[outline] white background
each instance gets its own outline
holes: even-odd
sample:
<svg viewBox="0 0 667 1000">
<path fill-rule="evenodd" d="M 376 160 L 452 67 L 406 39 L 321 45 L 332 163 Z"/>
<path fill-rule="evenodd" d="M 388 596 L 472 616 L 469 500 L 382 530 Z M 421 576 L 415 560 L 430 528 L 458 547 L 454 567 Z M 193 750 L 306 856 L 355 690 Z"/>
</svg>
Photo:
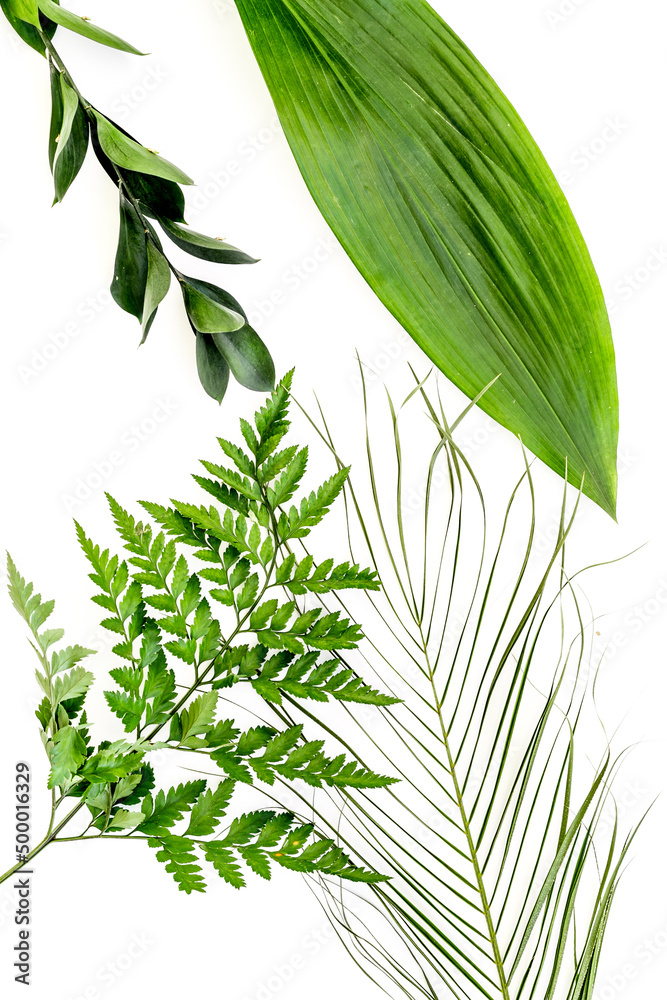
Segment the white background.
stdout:
<svg viewBox="0 0 667 1000">
<path fill-rule="evenodd" d="M 655 0 L 544 0 L 437 0 L 436 7 L 479 57 L 516 105 L 561 180 L 589 245 L 612 311 L 622 404 L 618 527 L 587 502 L 569 554 L 575 565 L 610 559 L 648 542 L 639 554 L 588 579 L 587 592 L 599 618 L 599 654 L 609 642 L 598 691 L 600 709 L 619 746 L 637 744 L 618 782 L 621 823 L 632 824 L 664 789 L 667 758 L 665 743 L 667 560 L 664 506 L 667 231 L 665 212 L 664 13 Z M 4 491 L 0 541 L 45 594 L 58 597 L 57 620 L 73 642 L 103 641 L 70 520 L 74 515 L 96 539 L 113 542 L 102 490 L 109 489 L 123 502 L 184 496 L 197 459 L 211 454 L 215 434 L 233 432 L 237 413 L 256 401 L 234 387 L 220 408 L 203 394 L 196 378 L 193 340 L 173 291 L 141 352 L 136 322 L 108 303 L 117 225 L 115 191 L 91 156 L 63 204 L 53 209 L 46 151 L 49 114 L 47 67 L 1 23 L 2 157 L 0 163 L 1 389 Z M 273 352 L 279 371 L 298 365 L 297 391 L 305 398 L 313 387 L 337 420 L 350 451 L 360 430 L 354 349 L 392 383 L 406 359 L 424 363 L 336 245 L 300 181 L 231 0 L 90 1 L 85 13 L 152 54 L 139 60 L 59 31 L 58 44 L 83 93 L 140 139 L 189 171 L 205 194 L 189 191 L 190 222 L 263 258 L 252 268 L 221 269 L 192 261 L 191 273 L 221 282 L 244 303 Z M 376 994 L 335 943 L 316 943 L 326 923 L 316 903 L 297 877 L 287 874 L 239 893 L 215 883 L 206 896 L 186 898 L 140 846 L 61 845 L 41 856 L 33 886 L 35 956 L 32 995 L 40 1000 L 73 1000 L 94 986 L 103 998 L 195 993 L 227 1000 L 369 997 Z M 597 993 L 601 1000 L 664 998 L 667 956 L 667 874 L 664 801 L 658 801 L 637 841 L 612 920 Z M 0 855 L 12 857 L 11 798 L 14 760 L 29 759 L 38 778 L 45 773 L 32 712 L 36 693 L 30 649 L 7 599 L 0 596 L 3 638 Z M 481 468 L 493 469 L 498 454 L 516 455 L 511 438 L 475 413 L 466 428 Z M 3 996 L 24 995 L 11 981 L 14 893 L 0 889 L 0 980 Z M 555 476 L 537 470 L 547 498 L 542 530 L 551 526 L 560 491 Z M 85 498 L 80 486 L 116 452 L 121 457 L 112 475 Z M 119 975 L 134 934 L 147 936 L 146 949 Z M 275 972 L 300 956 L 300 969 L 283 986 Z M 37 790 L 34 802 L 37 834 L 47 797 Z M 463 405 L 452 390 L 451 406 Z"/>
</svg>

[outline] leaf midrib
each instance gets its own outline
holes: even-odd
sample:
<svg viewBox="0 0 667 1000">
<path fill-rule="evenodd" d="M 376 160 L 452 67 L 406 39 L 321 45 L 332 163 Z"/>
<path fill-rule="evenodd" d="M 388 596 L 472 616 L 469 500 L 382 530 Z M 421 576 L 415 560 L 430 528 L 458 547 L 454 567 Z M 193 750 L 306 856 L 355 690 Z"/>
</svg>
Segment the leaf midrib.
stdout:
<svg viewBox="0 0 667 1000">
<path fill-rule="evenodd" d="M 510 994 L 495 927 L 486 890 L 483 874 L 480 866 L 476 848 L 456 771 L 456 764 L 450 750 L 449 739 L 442 712 L 442 708 L 435 684 L 434 673 L 420 623 L 419 628 L 422 645 L 435 705 L 441 729 L 443 746 L 447 755 L 450 774 L 454 787 L 455 794 L 468 847 L 487 928 L 487 932 L 493 953 L 493 958 L 498 976 L 499 984 L 503 1000 L 510 1000 Z"/>
</svg>

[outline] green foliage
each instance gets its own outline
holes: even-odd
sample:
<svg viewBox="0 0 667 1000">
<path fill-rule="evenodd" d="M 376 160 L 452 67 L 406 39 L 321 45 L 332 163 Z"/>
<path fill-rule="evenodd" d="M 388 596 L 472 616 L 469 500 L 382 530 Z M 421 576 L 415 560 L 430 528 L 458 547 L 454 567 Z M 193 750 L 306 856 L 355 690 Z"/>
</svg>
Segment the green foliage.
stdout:
<svg viewBox="0 0 667 1000">
<path fill-rule="evenodd" d="M 197 854 L 197 848 L 222 879 L 235 888 L 243 888 L 247 883 L 240 863 L 264 879 L 271 879 L 271 863 L 299 872 L 328 874 L 351 881 L 377 883 L 385 880 L 382 876 L 351 863 L 349 857 L 331 840 L 314 836 L 313 824 L 299 825 L 293 814 L 262 810 L 238 816 L 232 821 L 225 835 L 214 840 L 203 841 L 190 836 L 194 831 L 188 829 L 185 836 L 162 836 L 149 839 L 149 846 L 157 849 L 157 859 L 164 862 L 181 890 L 188 893 L 206 890 Z"/>
<path fill-rule="evenodd" d="M 89 18 L 77 15 L 61 7 L 53 0 L 37 0 L 37 5 L 42 13 L 56 24 L 106 46 L 126 52 L 138 55 L 144 54 L 117 36 L 91 23 Z M 22 4 L 27 0 L 21 0 Z"/>
<path fill-rule="evenodd" d="M 190 810 L 206 787 L 206 781 L 196 781 L 180 785 L 176 788 L 171 789 L 166 793 L 160 790 L 154 802 L 150 793 L 142 804 L 142 811 L 145 817 L 139 827 L 139 831 L 152 835 L 160 835 L 168 830 Z"/>
<path fill-rule="evenodd" d="M 56 70 L 51 59 L 49 60 L 52 77 L 52 118 L 50 130 L 50 159 L 55 188 L 55 202 L 61 202 L 84 162 L 88 147 L 89 137 L 89 128 L 88 119 L 75 92 L 69 85 L 64 75 Z"/>
<path fill-rule="evenodd" d="M 200 333 L 228 332 L 240 329 L 245 323 L 245 318 L 238 303 L 230 296 L 220 295 L 217 289 L 206 282 L 201 282 L 191 278 L 182 279 L 182 291 L 188 316 L 195 330 Z"/>
<path fill-rule="evenodd" d="M 297 872 L 325 874 L 356 882 L 378 883 L 384 881 L 384 877 L 351 863 L 349 857 L 331 840 L 314 836 L 313 824 L 299 825 L 293 814 L 262 810 L 236 817 L 230 825 L 226 835 L 216 839 L 203 841 L 189 836 L 190 830 L 183 836 L 162 836 L 149 839 L 149 846 L 157 850 L 157 859 L 164 862 L 181 890 L 189 894 L 194 891 L 206 891 L 197 853 L 199 848 L 205 859 L 223 880 L 235 888 L 243 888 L 247 883 L 240 863 L 264 879 L 271 879 L 271 862 Z"/>
<path fill-rule="evenodd" d="M 144 315 L 144 304 L 148 275 L 148 256 L 146 231 L 143 221 L 121 188 L 120 193 L 120 229 L 111 290 L 114 299 L 118 305 L 141 321 Z"/>
<path fill-rule="evenodd" d="M 201 792 L 191 812 L 189 825 L 185 832 L 187 836 L 200 837 L 211 834 L 215 831 L 221 817 L 225 816 L 234 788 L 234 782 L 229 779 L 219 784 L 216 789 L 208 789 Z"/>
<path fill-rule="evenodd" d="M 114 125 L 114 123 L 100 113 L 92 109 L 96 124 L 96 132 L 99 143 L 106 157 L 119 167 L 140 173 L 163 178 L 179 184 L 190 185 L 194 183 L 190 177 L 177 167 L 154 152 L 138 143 Z"/>
<path fill-rule="evenodd" d="M 355 881 L 377 882 L 384 881 L 383 877 L 354 865 L 340 848 L 336 848 L 331 840 L 313 837 L 314 827 L 310 824 L 297 826 L 293 815 L 269 811 L 258 811 L 237 817 L 232 823 L 225 838 L 206 843 L 204 850 L 206 858 L 223 878 L 237 888 L 244 887 L 245 881 L 235 857 L 236 853 L 253 872 L 266 879 L 270 878 L 271 862 L 304 873 L 320 872 Z"/>
<path fill-rule="evenodd" d="M 168 262 L 161 251 L 157 249 L 152 240 L 146 239 L 147 261 L 147 272 L 142 315 L 142 344 L 144 343 L 157 314 L 159 306 L 169 292 L 171 281 L 171 274 Z"/>
<path fill-rule="evenodd" d="M 37 675 L 45 697 L 37 712 L 50 762 L 49 788 L 53 789 L 56 812 L 63 801 L 78 801 L 70 817 L 85 807 L 90 815 L 88 836 L 145 839 L 186 894 L 206 888 L 201 863 L 206 862 L 234 887 L 245 885 L 244 868 L 268 879 L 274 866 L 375 883 L 381 876 L 358 865 L 333 842 L 293 813 L 258 810 L 235 817 L 232 803 L 237 785 L 269 789 L 286 783 L 305 789 L 371 790 L 387 787 L 395 781 L 366 767 L 348 753 L 327 754 L 325 744 L 279 715 L 276 725 L 263 724 L 244 729 L 217 714 L 222 688 L 242 685 L 257 705 L 278 707 L 293 698 L 318 702 L 333 700 L 387 706 L 396 701 L 365 684 L 341 657 L 362 642 L 361 628 L 338 613 L 299 606 L 302 596 L 349 588 L 377 590 L 376 573 L 327 558 L 320 566 L 310 557 L 297 563 L 280 528 L 285 513 L 282 506 L 295 498 L 306 472 L 306 451 L 292 445 L 278 450 L 289 428 L 288 409 L 291 378 L 287 376 L 255 415 L 254 425 L 241 423 L 242 446 L 221 438 L 220 448 L 233 467 L 204 462 L 211 479 L 194 478 L 218 503 L 211 507 L 175 501 L 173 508 L 144 503 L 151 521 L 140 521 L 109 495 L 110 512 L 124 549 L 124 558 L 95 543 L 78 523 L 75 530 L 96 590 L 92 599 L 103 611 L 102 627 L 113 635 L 116 660 L 104 698 L 128 737 L 93 743 L 83 705 L 94 678 L 81 664 L 91 651 L 75 644 L 56 649 L 64 631 L 43 628 L 53 610 L 8 561 L 11 600 L 28 625 L 42 666 Z M 157 790 L 149 756 L 156 750 L 205 757 L 204 773 L 216 765 L 225 775 L 221 782 L 200 779 Z M 303 538 L 322 520 L 346 480 L 346 470 L 300 500 L 299 533 Z M 139 275 L 127 275 L 126 291 Z"/>
<path fill-rule="evenodd" d="M 338 658 L 328 659 L 322 658 L 318 649 L 297 656 L 294 652 L 283 650 L 267 658 L 269 651 L 261 642 L 252 647 L 238 646 L 226 650 L 216 671 L 214 687 L 223 688 L 248 679 L 253 687 L 265 700 L 282 705 L 283 695 L 318 701 L 326 701 L 330 698 L 341 701 L 371 704 L 377 706 L 395 704 L 397 699 L 379 692 L 367 685 L 347 666 Z"/>
<path fill-rule="evenodd" d="M 48 784 L 48 788 L 65 787 L 69 781 L 77 771 L 86 758 L 86 746 L 81 736 L 74 727 L 67 725 L 55 732 L 52 747 L 50 751 L 51 771 Z"/>
<path fill-rule="evenodd" d="M 429 357 L 472 400 L 493 383 L 479 400 L 480 407 L 518 435 L 537 456 L 589 496 L 612 515 L 615 509 L 618 403 L 613 342 L 603 293 L 583 238 L 559 184 L 516 110 L 471 52 L 425 0 L 236 0 L 236 5 L 302 175 L 325 218 L 369 285 Z"/>
<path fill-rule="evenodd" d="M 387 787 L 394 779 L 379 775 L 346 758 L 344 754 L 329 759 L 322 751 L 324 741 L 303 741 L 303 726 L 297 725 L 281 731 L 265 726 L 255 727 L 243 733 L 234 730 L 232 722 L 226 722 L 228 738 L 223 745 L 210 751 L 210 758 L 232 778 L 237 781 L 252 783 L 255 777 L 272 786 L 278 776 L 292 781 L 299 779 L 314 787 L 369 788 Z M 212 732 L 213 746 L 219 741 L 219 733 Z"/>
<path fill-rule="evenodd" d="M 28 23 L 38 28 L 40 27 L 39 10 L 37 0 L 11 0 L 10 7 L 15 16 Z"/>
<path fill-rule="evenodd" d="M 391 881 L 375 889 L 368 918 L 358 899 L 349 907 L 344 894 L 331 890 L 324 896 L 332 919 L 349 933 L 349 949 L 383 993 L 430 1000 L 445 996 L 475 1000 L 592 998 L 609 911 L 636 831 L 622 838 L 617 817 L 604 823 L 607 810 L 614 816 L 612 783 L 617 765 L 601 726 L 599 758 L 579 747 L 578 727 L 594 708 L 588 658 L 590 642 L 574 576 L 565 564 L 565 546 L 575 515 L 564 492 L 559 528 L 550 551 L 543 553 L 537 530 L 536 491 L 526 464 L 505 507 L 487 519 L 488 499 L 455 439 L 437 394 L 416 378 L 400 408 L 389 399 L 386 437 L 367 414 L 369 504 L 349 485 L 350 546 L 382 570 L 380 595 L 369 593 L 374 618 L 383 624 L 374 646 L 381 663 L 394 675 L 406 701 L 379 715 L 370 734 L 359 717 L 353 745 L 378 751 L 387 766 L 400 759 L 402 784 L 385 799 L 346 788 L 339 801 L 350 827 L 373 846 L 376 868 L 393 873 Z M 408 488 L 420 470 L 425 470 L 424 511 L 409 523 L 405 516 Z M 392 937 L 367 935 L 379 910 L 388 921 Z M 433 440 L 410 419 L 415 406 Z M 325 425 L 321 432 L 341 463 Z M 316 705 L 307 717 L 317 719 Z"/>
<path fill-rule="evenodd" d="M 272 358 L 258 334 L 249 326 L 244 311 L 232 296 L 217 285 L 181 274 L 167 257 L 153 222 L 154 219 L 178 249 L 195 258 L 219 264 L 235 265 L 256 263 L 256 259 L 223 241 L 184 228 L 184 197 L 180 186 L 194 183 L 183 170 L 140 142 L 86 99 L 77 88 L 52 40 L 58 25 L 109 47 L 141 55 L 135 47 L 50 0 L 0 0 L 1 10 L 22 39 L 39 52 L 48 55 L 51 81 L 51 116 L 48 151 L 55 189 L 55 202 L 61 202 L 81 169 L 90 142 L 97 160 L 119 191 L 120 227 L 111 291 L 117 304 L 141 323 L 143 345 L 170 288 L 172 272 L 181 287 L 188 323 L 194 336 L 194 351 L 199 378 L 206 393 L 221 403 L 228 386 L 230 373 L 247 389 L 266 392 L 275 386 L 275 372 Z"/>
<path fill-rule="evenodd" d="M 179 889 L 189 894 L 194 891 L 205 891 L 206 886 L 203 878 L 200 873 L 202 868 L 198 863 L 193 842 L 183 837 L 171 836 L 167 836 L 160 838 L 149 838 L 148 845 L 157 849 L 157 859 L 165 863 L 167 872 L 171 874 L 178 885 Z"/>
<path fill-rule="evenodd" d="M 219 238 L 212 238 L 177 224 L 165 218 L 160 218 L 160 225 L 172 241 L 181 249 L 195 257 L 215 263 L 256 263 L 256 260 Z"/>
<path fill-rule="evenodd" d="M 93 674 L 78 665 L 95 651 L 77 645 L 55 650 L 51 649 L 64 638 L 64 629 L 42 629 L 54 610 L 54 601 L 43 601 L 40 594 L 35 593 L 33 584 L 26 581 L 19 573 L 12 559 L 7 555 L 8 589 L 13 605 L 29 627 L 40 665 L 36 673 L 38 683 L 45 696 L 36 712 L 44 745 L 51 764 L 49 788 L 66 788 L 87 757 L 87 735 L 85 715 L 82 715 L 78 729 L 72 722 L 82 712 L 86 695 L 94 680 Z"/>
<path fill-rule="evenodd" d="M 23 41 L 40 54 L 46 56 L 46 45 L 53 37 L 57 28 L 57 24 L 40 11 L 36 0 L 0 0 L 0 8 L 10 24 Z"/>
</svg>

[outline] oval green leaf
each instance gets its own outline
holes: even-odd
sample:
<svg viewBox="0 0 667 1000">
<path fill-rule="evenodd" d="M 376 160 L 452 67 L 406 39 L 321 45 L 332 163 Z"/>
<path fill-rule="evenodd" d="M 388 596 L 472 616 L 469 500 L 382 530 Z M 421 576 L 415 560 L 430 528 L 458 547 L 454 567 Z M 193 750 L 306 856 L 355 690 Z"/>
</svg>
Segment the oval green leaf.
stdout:
<svg viewBox="0 0 667 1000">
<path fill-rule="evenodd" d="M 143 333 L 141 343 L 145 342 L 156 315 L 159 306 L 169 291 L 171 279 L 171 273 L 167 261 L 158 248 L 153 245 L 151 239 L 146 239 L 148 266 L 142 321 Z"/>
<path fill-rule="evenodd" d="M 93 24 L 87 19 L 62 8 L 51 0 L 38 0 L 38 7 L 50 20 L 61 26 L 106 46 L 137 55 L 145 55 L 137 49 L 117 36 Z"/>
<path fill-rule="evenodd" d="M 95 117 L 97 125 L 97 135 L 101 148 L 110 161 L 119 167 L 155 176 L 181 184 L 193 184 L 193 180 L 176 166 L 129 137 L 95 109 L 91 109 Z"/>
<path fill-rule="evenodd" d="M 142 222 L 132 205 L 121 190 L 120 195 L 120 226 L 118 247 L 115 261 L 114 276 L 111 286 L 111 292 L 114 299 L 121 308 L 133 315 L 141 322 L 144 314 L 144 304 L 148 275 L 148 258 L 146 233 Z"/>
<path fill-rule="evenodd" d="M 51 113 L 48 150 L 49 164 L 52 171 L 55 158 L 57 151 L 59 138 L 62 130 L 64 108 L 61 81 L 61 74 L 50 58 L 49 59 L 51 102 Z"/>
<path fill-rule="evenodd" d="M 232 296 L 211 283 L 190 277 L 181 276 L 181 285 L 186 311 L 191 323 L 197 332 L 210 334 L 238 330 L 246 325 L 246 317 L 240 305 Z"/>
<path fill-rule="evenodd" d="M 60 75 L 60 84 L 62 103 L 62 120 L 59 134 L 54 137 L 55 150 L 53 160 L 53 170 L 55 189 L 55 202 L 61 202 L 84 162 L 88 147 L 89 135 L 88 119 L 76 94 L 69 85 L 63 75 Z"/>
<path fill-rule="evenodd" d="M 275 366 L 267 348 L 259 336 L 250 326 L 246 325 L 241 329 L 231 333 L 214 333 L 212 336 L 218 351 L 222 354 L 230 368 L 235 379 L 246 388 L 257 391 L 266 392 L 272 391 L 275 385 Z"/>
<path fill-rule="evenodd" d="M 207 394 L 220 403 L 225 395 L 228 386 L 230 369 L 226 361 L 220 354 L 211 336 L 197 332 L 196 339 L 196 356 L 198 373 L 200 381 Z"/>
<path fill-rule="evenodd" d="M 471 399 L 500 375 L 478 405 L 522 438 L 526 446 L 558 473 L 578 487 L 613 516 L 615 510 L 618 409 L 613 342 L 602 292 L 583 238 L 555 178 L 517 112 L 465 45 L 424 0 L 275 0 L 235 0 L 301 172 L 317 204 L 354 263 L 382 301 L 441 370 Z"/>
<path fill-rule="evenodd" d="M 220 239 L 210 237 L 192 230 L 185 226 L 178 225 L 168 219 L 159 219 L 160 224 L 166 233 L 179 248 L 195 257 L 216 263 L 229 264 L 246 264 L 257 263 L 256 259 L 249 256 L 240 250 Z"/>
<path fill-rule="evenodd" d="M 122 177 L 127 188 L 140 203 L 144 212 L 154 218 L 162 219 L 167 218 L 176 222 L 184 220 L 185 201 L 182 190 L 177 183 L 158 177 L 130 170 L 121 170 Z"/>
<path fill-rule="evenodd" d="M 91 122 L 91 136 L 94 152 L 100 164 L 114 183 L 118 184 L 120 174 L 127 189 L 140 203 L 143 211 L 152 217 L 166 218 L 176 222 L 184 221 L 185 202 L 182 190 L 176 182 L 115 166 L 103 151 L 98 138 L 97 122 L 94 118 Z M 136 142 L 134 138 L 115 122 L 111 122 L 117 130 Z"/>
</svg>

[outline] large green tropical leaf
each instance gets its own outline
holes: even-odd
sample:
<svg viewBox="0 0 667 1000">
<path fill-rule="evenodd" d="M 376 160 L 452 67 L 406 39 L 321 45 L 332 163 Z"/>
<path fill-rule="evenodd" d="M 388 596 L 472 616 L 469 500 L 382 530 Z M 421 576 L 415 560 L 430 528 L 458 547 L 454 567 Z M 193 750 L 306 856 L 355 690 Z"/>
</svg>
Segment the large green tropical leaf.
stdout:
<svg viewBox="0 0 667 1000">
<path fill-rule="evenodd" d="M 614 354 L 605 302 L 585 244 L 558 183 L 518 114 L 477 60 L 424 0 L 235 0 L 303 177 L 321 210 L 357 267 L 380 298 L 442 371 L 471 399 L 497 376 L 501 376 L 479 404 L 498 421 L 520 435 L 527 446 L 557 472 L 578 486 L 585 474 L 584 492 L 613 516 L 616 494 L 617 400 Z"/>
</svg>

